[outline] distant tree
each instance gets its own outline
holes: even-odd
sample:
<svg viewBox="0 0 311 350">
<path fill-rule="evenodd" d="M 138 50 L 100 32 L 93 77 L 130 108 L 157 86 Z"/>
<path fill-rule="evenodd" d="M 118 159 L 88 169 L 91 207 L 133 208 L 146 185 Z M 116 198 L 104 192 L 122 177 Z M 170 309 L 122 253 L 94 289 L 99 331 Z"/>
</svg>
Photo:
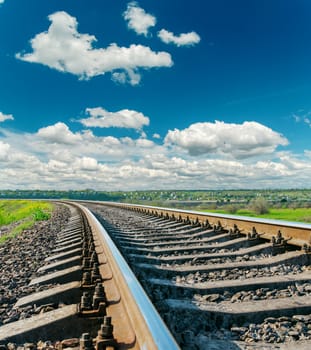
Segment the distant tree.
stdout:
<svg viewBox="0 0 311 350">
<path fill-rule="evenodd" d="M 269 205 L 266 199 L 262 197 L 257 197 L 257 198 L 252 200 L 249 205 L 250 210 L 254 212 L 255 214 L 259 215 L 269 213 Z"/>
<path fill-rule="evenodd" d="M 240 206 L 236 204 L 229 204 L 225 206 L 225 210 L 231 214 L 236 214 L 237 212 L 240 208 Z"/>
<path fill-rule="evenodd" d="M 273 208 L 278 209 L 282 208 L 282 203 L 281 202 L 277 202 L 273 204 Z"/>
<path fill-rule="evenodd" d="M 208 209 L 212 210 L 216 210 L 218 208 L 217 203 L 211 203 L 209 204 L 208 205 Z"/>
<path fill-rule="evenodd" d="M 301 203 L 300 203 L 296 201 L 292 201 L 294 202 L 290 202 L 288 205 L 288 208 L 292 209 L 296 209 L 302 207 Z"/>
</svg>

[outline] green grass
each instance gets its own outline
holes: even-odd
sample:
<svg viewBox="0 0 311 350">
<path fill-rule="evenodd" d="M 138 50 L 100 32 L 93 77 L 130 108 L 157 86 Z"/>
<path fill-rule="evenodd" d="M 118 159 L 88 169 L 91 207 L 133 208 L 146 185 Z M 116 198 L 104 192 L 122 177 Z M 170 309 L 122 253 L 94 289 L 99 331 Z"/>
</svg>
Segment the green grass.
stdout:
<svg viewBox="0 0 311 350">
<path fill-rule="evenodd" d="M 49 219 L 51 215 L 54 206 L 50 203 L 38 201 L 20 200 L 0 200 L 0 231 L 2 226 L 17 223 L 16 225 L 10 232 L 6 232 L 5 234 L 0 236 L 0 244 L 12 237 L 14 237 L 19 234 L 24 230 L 33 226 L 36 221 L 40 221 Z"/>
<path fill-rule="evenodd" d="M 253 212 L 247 209 L 241 209 L 237 211 L 234 215 L 246 216 L 253 217 L 273 219 L 280 220 L 291 221 L 311 223 L 311 208 L 298 208 L 294 209 L 288 208 L 283 208 L 279 209 L 271 208 L 267 214 L 257 215 Z M 206 212 L 229 214 L 229 212 L 223 209 L 218 209 L 214 210 L 203 210 Z"/>
</svg>

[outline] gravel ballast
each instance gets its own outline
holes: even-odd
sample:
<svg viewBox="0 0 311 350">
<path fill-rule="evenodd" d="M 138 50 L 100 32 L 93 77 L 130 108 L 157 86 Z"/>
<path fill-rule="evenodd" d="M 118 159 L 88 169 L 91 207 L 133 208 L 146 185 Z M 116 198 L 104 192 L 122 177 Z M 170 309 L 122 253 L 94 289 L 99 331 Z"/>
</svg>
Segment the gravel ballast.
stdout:
<svg viewBox="0 0 311 350">
<path fill-rule="evenodd" d="M 70 217 L 70 210 L 66 207 L 62 205 L 55 205 L 55 209 L 52 214 L 50 219 L 36 222 L 32 228 L 24 230 L 21 234 L 14 238 L 11 238 L 0 245 L 0 326 L 16 321 L 58 306 L 52 305 L 48 305 L 44 308 L 29 307 L 18 309 L 14 309 L 14 305 L 18 299 L 25 296 L 51 287 L 51 285 L 43 286 L 27 286 L 32 278 L 36 277 L 36 272 L 38 268 L 44 264 L 44 259 L 48 257 L 55 245 L 56 236 L 62 229 Z"/>
</svg>

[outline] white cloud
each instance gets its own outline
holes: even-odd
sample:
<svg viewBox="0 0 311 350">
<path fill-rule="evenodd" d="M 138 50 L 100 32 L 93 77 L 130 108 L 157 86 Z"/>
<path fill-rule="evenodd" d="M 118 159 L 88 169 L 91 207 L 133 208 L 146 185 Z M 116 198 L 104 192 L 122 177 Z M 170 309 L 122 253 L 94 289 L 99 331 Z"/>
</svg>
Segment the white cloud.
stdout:
<svg viewBox="0 0 311 350">
<path fill-rule="evenodd" d="M 3 122 L 7 120 L 14 120 L 14 119 L 13 115 L 9 114 L 11 115 L 6 115 L 1 112 L 0 113 L 0 122 Z"/>
<path fill-rule="evenodd" d="M 113 81 L 116 83 L 124 84 L 126 83 L 128 79 L 126 73 L 122 72 L 113 72 L 111 76 Z M 133 85 L 137 85 L 138 81 L 139 82 L 139 78 L 137 82 L 137 80 L 133 81 L 132 84 Z"/>
<path fill-rule="evenodd" d="M 311 118 L 310 120 L 311 115 L 311 111 L 300 110 L 296 112 L 298 113 L 293 113 L 292 116 L 297 123 L 302 122 L 306 124 L 307 126 L 311 127 Z"/>
<path fill-rule="evenodd" d="M 88 171 L 94 171 L 99 170 L 99 165 L 96 159 L 89 157 L 83 157 L 79 159 L 79 161 L 75 163 L 75 165 L 78 169 Z"/>
<path fill-rule="evenodd" d="M 124 109 L 116 112 L 110 112 L 106 110 L 101 107 L 95 108 L 87 108 L 86 111 L 90 116 L 89 118 L 80 119 L 79 122 L 88 127 L 94 127 L 107 128 L 111 127 L 126 128 L 140 130 L 145 126 L 149 126 L 149 117 L 145 116 L 140 112 L 133 110 Z"/>
<path fill-rule="evenodd" d="M 192 124 L 189 128 L 182 130 L 176 129 L 168 132 L 165 138 L 165 144 L 170 145 L 177 146 L 187 151 L 190 155 L 195 156 L 206 154 L 231 155 L 236 158 L 243 158 L 270 153 L 274 151 L 278 145 L 287 145 L 288 141 L 282 135 L 263 125 L 256 122 L 245 122 L 242 124 L 230 124 L 217 121 L 214 123 L 200 123 Z"/>
<path fill-rule="evenodd" d="M 0 127 L 0 188 L 43 189 L 76 189 L 91 188 L 103 190 L 165 189 L 248 188 L 304 188 L 311 176 L 310 150 L 306 150 L 304 155 L 295 158 L 289 151 L 266 153 L 264 158 L 258 150 L 274 149 L 278 144 L 287 142 L 285 138 L 265 126 L 252 122 L 244 123 L 240 125 L 220 123 L 202 123 L 201 128 L 196 124 L 184 130 L 183 136 L 188 136 L 188 141 L 182 148 L 172 147 L 168 144 L 158 145 L 144 135 L 135 139 L 128 137 L 97 136 L 88 130 L 74 132 L 65 124 L 60 122 L 40 129 L 37 133 L 16 133 Z M 195 137 L 200 141 L 205 137 L 208 144 L 212 143 L 209 139 L 214 135 L 215 140 L 212 148 L 213 156 L 207 158 L 204 152 L 194 157 L 189 156 L 187 152 Z M 227 157 L 229 150 L 223 146 L 220 140 L 221 136 L 229 142 L 233 156 L 239 155 L 235 159 Z M 246 159 L 239 157 L 241 149 L 244 151 L 247 147 L 254 157 Z M 181 142 L 181 133 L 173 135 Z M 203 143 L 202 149 L 207 146 Z"/>
<path fill-rule="evenodd" d="M 23 134 L 23 137 L 17 137 L 14 133 L 0 130 L 4 133 L 9 143 L 14 143 L 20 149 L 28 152 L 32 154 L 38 154 L 42 160 L 51 159 L 59 160 L 61 162 L 72 162 L 74 158 L 83 156 L 96 159 L 99 162 L 106 162 L 113 163 L 125 161 L 132 158 L 140 159 L 147 151 L 148 154 L 159 153 L 165 153 L 166 149 L 162 146 L 156 144 L 152 141 L 147 139 L 145 134 L 141 132 L 139 137 L 135 139 L 128 137 L 119 138 L 111 136 L 96 136 L 89 130 L 85 130 L 78 132 L 72 132 L 66 124 L 59 122 L 58 123 L 42 128 L 36 134 Z"/>
<path fill-rule="evenodd" d="M 38 136 L 50 142 L 60 144 L 68 144 L 66 145 L 74 144 L 83 140 L 80 134 L 75 134 L 70 131 L 67 125 L 61 122 L 59 122 L 54 125 L 45 127 L 38 130 Z"/>
<path fill-rule="evenodd" d="M 305 123 L 310 127 L 311 127 L 311 122 L 310 118 L 305 117 L 304 120 Z"/>
<path fill-rule="evenodd" d="M 137 2 L 133 1 L 128 4 L 127 9 L 123 14 L 124 19 L 129 22 L 128 23 L 128 28 L 132 29 L 133 30 L 138 34 L 147 36 L 149 28 L 155 26 L 156 24 L 156 18 L 152 15 L 145 12 L 145 10 L 138 6 Z"/>
<path fill-rule="evenodd" d="M 307 169 L 305 168 L 311 169 L 311 163 L 306 164 L 306 162 L 298 159 L 296 158 L 294 158 L 287 154 L 283 155 L 280 155 L 280 159 L 282 160 L 282 164 L 288 168 L 286 169 L 292 170 L 290 171 L 296 170 L 301 171 L 299 170 Z M 308 151 L 305 151 L 306 155 L 307 157 L 308 155 Z"/>
<path fill-rule="evenodd" d="M 113 43 L 106 48 L 93 48 L 93 44 L 96 40 L 95 36 L 87 34 L 81 34 L 77 31 L 78 23 L 75 17 L 70 16 L 67 12 L 62 11 L 52 14 L 48 17 L 51 22 L 48 31 L 37 34 L 30 42 L 33 52 L 29 53 L 20 53 L 16 54 L 17 58 L 27 62 L 35 63 L 39 63 L 62 72 L 67 72 L 79 76 L 80 79 L 88 79 L 109 72 L 113 74 L 113 80 L 120 82 L 128 82 L 134 85 L 138 84 L 141 77 L 138 71 L 139 68 L 148 69 L 158 67 L 170 67 L 173 63 L 170 54 L 166 52 L 154 52 L 149 47 L 133 44 L 128 47 L 120 47 Z"/>
<path fill-rule="evenodd" d="M 158 32 L 158 36 L 164 43 L 168 44 L 172 43 L 178 46 L 192 46 L 200 42 L 200 37 L 197 33 L 193 31 L 188 33 L 183 33 L 179 35 L 173 35 L 175 34 L 164 29 L 163 29 Z"/>
<path fill-rule="evenodd" d="M 1 141 L 0 142 L 0 160 L 4 160 L 7 159 L 9 152 L 10 149 L 10 145 Z"/>
<path fill-rule="evenodd" d="M 294 119 L 296 122 L 300 122 L 301 118 L 301 117 L 296 114 L 294 114 L 292 115 Z"/>
</svg>

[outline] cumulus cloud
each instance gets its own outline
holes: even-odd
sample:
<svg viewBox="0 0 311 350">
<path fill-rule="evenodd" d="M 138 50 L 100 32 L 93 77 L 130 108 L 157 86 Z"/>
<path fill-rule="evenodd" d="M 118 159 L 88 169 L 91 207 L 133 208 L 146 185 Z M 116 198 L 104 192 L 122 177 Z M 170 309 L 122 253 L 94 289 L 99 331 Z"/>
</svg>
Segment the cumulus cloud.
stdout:
<svg viewBox="0 0 311 350">
<path fill-rule="evenodd" d="M 49 126 L 42 128 L 38 130 L 38 136 L 48 141 L 53 143 L 64 144 L 71 145 L 69 144 L 74 144 L 81 141 L 82 139 L 81 135 L 78 133 L 75 134 L 70 131 L 67 125 L 61 122 L 59 122 L 54 125 Z"/>
<path fill-rule="evenodd" d="M 38 153 L 41 159 L 54 159 L 63 162 L 72 162 L 74 158 L 83 156 L 96 159 L 99 162 L 105 162 L 114 163 L 127 160 L 132 157 L 137 159 L 143 157 L 146 152 L 149 154 L 166 152 L 166 148 L 161 145 L 155 144 L 153 141 L 146 139 L 146 135 L 141 131 L 139 138 L 123 137 L 119 138 L 111 136 L 96 136 L 89 130 L 85 130 L 74 132 L 64 123 L 59 122 L 57 123 L 40 129 L 34 134 L 29 134 L 25 133 L 22 137 L 18 136 L 12 132 L 4 131 L 8 143 L 12 142 L 20 149 L 32 153 Z"/>
<path fill-rule="evenodd" d="M 283 165 L 288 169 L 291 171 L 296 170 L 301 171 L 299 170 L 307 169 L 305 168 L 311 169 L 311 163 L 306 164 L 304 160 L 303 162 L 301 159 L 294 158 L 289 154 L 281 154 L 280 157 L 281 160 Z M 306 156 L 308 156 L 307 151 L 305 151 Z"/>
<path fill-rule="evenodd" d="M 133 129 L 137 130 L 141 130 L 145 126 L 149 126 L 149 118 L 141 113 L 134 110 L 125 109 L 115 112 L 110 112 L 106 110 L 101 107 L 95 108 L 87 108 L 85 112 L 91 116 L 88 118 L 80 119 L 79 122 L 88 127 L 95 127 L 106 128 L 113 127 Z"/>
<path fill-rule="evenodd" d="M 200 42 L 200 37 L 197 33 L 193 31 L 188 33 L 182 33 L 179 35 L 174 35 L 174 33 L 163 29 L 158 32 L 158 36 L 164 43 L 169 44 L 171 43 L 177 45 L 178 47 L 183 46 L 192 46 Z"/>
<path fill-rule="evenodd" d="M 236 158 L 245 158 L 257 155 L 268 154 L 274 151 L 278 145 L 288 145 L 287 139 L 280 134 L 265 126 L 256 122 L 245 122 L 242 124 L 233 124 L 217 121 L 214 123 L 198 123 L 192 124 L 189 128 L 182 130 L 175 129 L 169 131 L 165 138 L 165 144 L 170 145 L 177 146 L 187 151 L 190 155 L 195 156 L 206 154 L 217 154 L 230 155 Z"/>
<path fill-rule="evenodd" d="M 156 24 L 156 19 L 153 15 L 146 13 L 144 9 L 138 6 L 137 2 L 133 1 L 128 4 L 127 9 L 123 14 L 124 19 L 128 22 L 128 28 L 133 30 L 138 34 L 147 36 L 149 28 L 155 26 Z"/>
<path fill-rule="evenodd" d="M 240 188 L 291 188 L 304 187 L 311 177 L 310 150 L 296 158 L 289 151 L 265 153 L 265 157 L 260 157 L 262 151 L 272 150 L 280 144 L 286 144 L 287 140 L 276 132 L 262 125 L 252 122 L 246 122 L 242 124 L 226 124 L 222 122 L 194 124 L 178 133 L 168 132 L 165 143 L 161 145 L 155 143 L 145 135 L 134 139 L 130 137 L 97 136 L 89 130 L 72 131 L 66 124 L 60 122 L 40 129 L 34 133 L 17 133 L 0 127 L 0 183 L 7 188 L 30 189 L 34 188 L 47 189 L 55 188 L 62 189 L 72 189 L 91 188 L 105 190 L 173 189 Z M 247 149 L 253 155 L 260 156 L 245 159 L 239 155 Z M 189 156 L 191 145 L 197 157 Z M 194 143 L 195 137 L 200 142 L 198 150 Z M 213 152 L 213 157 L 206 157 L 206 152 Z M 223 157 L 231 153 L 235 158 Z M 229 146 L 224 146 L 224 138 Z M 175 139 L 169 140 L 173 135 Z"/>
<path fill-rule="evenodd" d="M 3 122 L 7 120 L 14 120 L 14 119 L 13 115 L 9 114 L 10 115 L 6 115 L 1 112 L 0 113 L 0 122 Z"/>
<path fill-rule="evenodd" d="M 110 44 L 107 48 L 94 48 L 93 44 L 96 40 L 95 36 L 87 34 L 82 34 L 77 31 L 78 23 L 76 18 L 63 11 L 52 14 L 48 17 L 51 22 L 48 31 L 37 34 L 30 42 L 33 51 L 30 53 L 17 53 L 16 57 L 24 61 L 34 63 L 39 63 L 62 72 L 66 72 L 76 75 L 81 79 L 89 79 L 95 76 L 102 75 L 108 72 L 113 73 L 113 80 L 124 83 L 128 82 L 133 85 L 138 84 L 141 78 L 138 68 L 148 69 L 158 67 L 170 67 L 173 63 L 170 54 L 166 52 L 155 52 L 146 46 L 133 44 L 128 47 L 120 47 L 114 43 Z"/>
<path fill-rule="evenodd" d="M 0 142 L 0 160 L 3 160 L 7 158 L 8 156 L 9 151 L 10 149 L 10 145 L 1 141 Z"/>
<path fill-rule="evenodd" d="M 96 159 L 89 157 L 85 157 L 85 156 L 81 158 L 80 158 L 78 162 L 75 163 L 75 164 L 79 169 L 89 171 L 95 171 L 99 169 L 99 165 Z"/>
</svg>

